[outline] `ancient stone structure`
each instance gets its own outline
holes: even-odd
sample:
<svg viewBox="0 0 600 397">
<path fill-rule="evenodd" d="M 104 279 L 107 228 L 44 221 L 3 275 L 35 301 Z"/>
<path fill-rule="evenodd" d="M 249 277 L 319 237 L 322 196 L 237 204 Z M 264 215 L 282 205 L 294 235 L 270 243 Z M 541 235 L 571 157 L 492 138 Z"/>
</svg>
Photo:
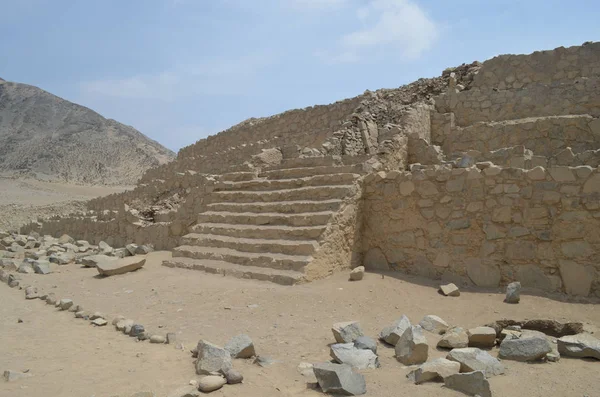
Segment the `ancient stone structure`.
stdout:
<svg viewBox="0 0 600 397">
<path fill-rule="evenodd" d="M 174 249 L 174 256 L 166 265 L 291 284 L 323 277 L 337 270 L 364 264 L 367 270 L 395 270 L 491 288 L 517 280 L 524 286 L 576 295 L 600 295 L 600 266 L 595 259 L 600 249 L 600 43 L 586 43 L 581 46 L 538 52 L 528 55 L 506 55 L 444 71 L 439 79 L 423 79 L 398 89 L 373 91 L 335 104 L 291 111 L 265 119 L 252 119 L 181 150 L 175 161 L 147 172 L 133 191 L 90 201 L 86 213 L 26 226 L 22 231 L 31 230 L 56 235 L 65 233 L 97 243 L 101 238 L 110 244 L 153 243 L 157 249 Z"/>
</svg>

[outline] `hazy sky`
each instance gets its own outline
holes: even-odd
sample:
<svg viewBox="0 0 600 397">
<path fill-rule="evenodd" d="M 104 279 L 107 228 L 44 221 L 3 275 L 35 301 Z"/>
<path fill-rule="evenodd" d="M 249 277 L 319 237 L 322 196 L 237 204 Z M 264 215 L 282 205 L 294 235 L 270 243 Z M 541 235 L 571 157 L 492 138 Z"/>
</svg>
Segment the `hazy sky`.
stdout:
<svg viewBox="0 0 600 397">
<path fill-rule="evenodd" d="M 90 107 L 105 116 L 133 126 L 174 151 L 250 117 L 268 116 L 289 109 L 331 102 L 375 89 L 396 87 L 419 78 L 439 75 L 444 68 L 505 53 L 528 53 L 536 50 L 600 40 L 600 0 L 588 0 L 220 0 L 0 0 L 0 78 L 35 85 L 71 101 Z"/>
</svg>

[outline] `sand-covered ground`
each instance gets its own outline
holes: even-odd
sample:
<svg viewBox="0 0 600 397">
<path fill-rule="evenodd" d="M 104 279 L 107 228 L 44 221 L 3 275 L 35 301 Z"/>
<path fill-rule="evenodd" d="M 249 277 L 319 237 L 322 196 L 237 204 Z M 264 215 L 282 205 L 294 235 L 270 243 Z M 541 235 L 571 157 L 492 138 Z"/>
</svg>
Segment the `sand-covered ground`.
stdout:
<svg viewBox="0 0 600 397">
<path fill-rule="evenodd" d="M 39 217 L 66 214 L 77 210 L 84 209 L 84 201 L 97 197 L 123 191 L 128 187 L 115 187 L 74 185 L 70 184 L 40 181 L 35 179 L 9 178 L 0 176 L 0 230 L 16 230 L 20 226 L 30 221 L 34 221 Z"/>
<path fill-rule="evenodd" d="M 570 302 L 559 296 L 546 297 L 523 294 L 519 305 L 504 304 L 502 291 L 464 290 L 459 298 L 440 296 L 434 283 L 421 279 L 367 274 L 361 282 L 349 282 L 346 274 L 300 286 L 286 287 L 263 282 L 210 275 L 201 272 L 163 267 L 160 262 L 170 253 L 156 252 L 149 255 L 146 266 L 138 272 L 98 279 L 96 270 L 73 265 L 60 266 L 50 275 L 22 275 L 22 282 L 73 300 L 89 311 L 101 311 L 111 317 L 121 314 L 142 324 L 153 333 L 174 332 L 186 350 L 179 350 L 173 345 L 157 345 L 139 342 L 114 330 L 112 326 L 97 328 L 67 312 L 61 312 L 39 300 L 25 301 L 23 291 L 0 284 L 0 370 L 30 370 L 32 377 L 13 382 L 0 382 L 0 396 L 21 397 L 78 397 L 129 396 L 136 392 L 149 390 L 161 397 L 197 378 L 189 351 L 201 337 L 221 346 L 232 336 L 245 332 L 253 338 L 258 353 L 278 361 L 265 369 L 245 360 L 235 360 L 234 367 L 244 374 L 243 385 L 227 386 L 211 395 L 232 397 L 319 396 L 323 394 L 306 386 L 309 381 L 296 370 L 300 361 L 317 362 L 329 360 L 329 344 L 334 342 L 330 327 L 334 322 L 359 320 L 367 336 L 376 337 L 382 328 L 405 314 L 416 324 L 426 314 L 437 314 L 453 326 L 473 327 L 503 318 L 517 319 L 550 318 L 562 321 L 582 321 L 587 331 L 600 334 L 600 307 L 597 301 Z M 505 360 L 507 374 L 490 378 L 492 391 L 496 397 L 529 396 L 600 396 L 600 361 L 561 358 L 558 363 L 528 364 Z M 393 349 L 379 345 L 381 369 L 362 371 L 366 378 L 368 396 L 458 397 L 462 395 L 434 383 L 413 385 L 405 377 L 409 370 L 395 360 Z M 447 353 L 434 348 L 439 336 L 428 334 L 430 357 L 443 357 Z"/>
</svg>

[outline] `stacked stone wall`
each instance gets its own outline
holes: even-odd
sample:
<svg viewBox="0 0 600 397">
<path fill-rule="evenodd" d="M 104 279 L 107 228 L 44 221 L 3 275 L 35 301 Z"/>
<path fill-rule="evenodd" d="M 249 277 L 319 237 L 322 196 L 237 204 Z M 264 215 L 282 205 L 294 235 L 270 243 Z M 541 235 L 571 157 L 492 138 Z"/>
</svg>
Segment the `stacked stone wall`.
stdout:
<svg viewBox="0 0 600 397">
<path fill-rule="evenodd" d="M 364 260 L 366 267 L 374 269 L 394 269 L 438 279 L 468 281 L 480 286 L 493 287 L 517 280 L 525 286 L 548 291 L 560 291 L 576 295 L 600 294 L 600 265 L 596 259 L 600 246 L 600 171 L 588 166 L 523 169 L 492 166 L 484 169 L 435 166 L 410 172 L 394 171 L 369 175 L 364 182 L 364 225 L 362 233 Z"/>
</svg>

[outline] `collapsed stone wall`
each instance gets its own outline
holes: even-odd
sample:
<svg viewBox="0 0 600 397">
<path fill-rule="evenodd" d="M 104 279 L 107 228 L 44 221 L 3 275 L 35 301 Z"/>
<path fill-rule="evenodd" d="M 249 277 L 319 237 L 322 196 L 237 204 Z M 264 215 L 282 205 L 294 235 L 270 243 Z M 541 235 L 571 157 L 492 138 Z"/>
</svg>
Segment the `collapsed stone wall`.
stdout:
<svg viewBox="0 0 600 397">
<path fill-rule="evenodd" d="M 365 266 L 372 269 L 393 269 L 438 279 L 465 281 L 492 288 L 518 279 L 525 286 L 577 295 L 600 294 L 600 264 L 593 258 L 600 249 L 600 170 L 589 166 L 537 168 L 529 170 L 514 168 L 502 168 L 485 163 L 468 168 L 454 168 L 447 166 L 414 167 L 412 172 L 392 171 L 369 175 L 365 180 L 364 213 L 369 215 L 365 217 L 362 237 Z"/>
</svg>

